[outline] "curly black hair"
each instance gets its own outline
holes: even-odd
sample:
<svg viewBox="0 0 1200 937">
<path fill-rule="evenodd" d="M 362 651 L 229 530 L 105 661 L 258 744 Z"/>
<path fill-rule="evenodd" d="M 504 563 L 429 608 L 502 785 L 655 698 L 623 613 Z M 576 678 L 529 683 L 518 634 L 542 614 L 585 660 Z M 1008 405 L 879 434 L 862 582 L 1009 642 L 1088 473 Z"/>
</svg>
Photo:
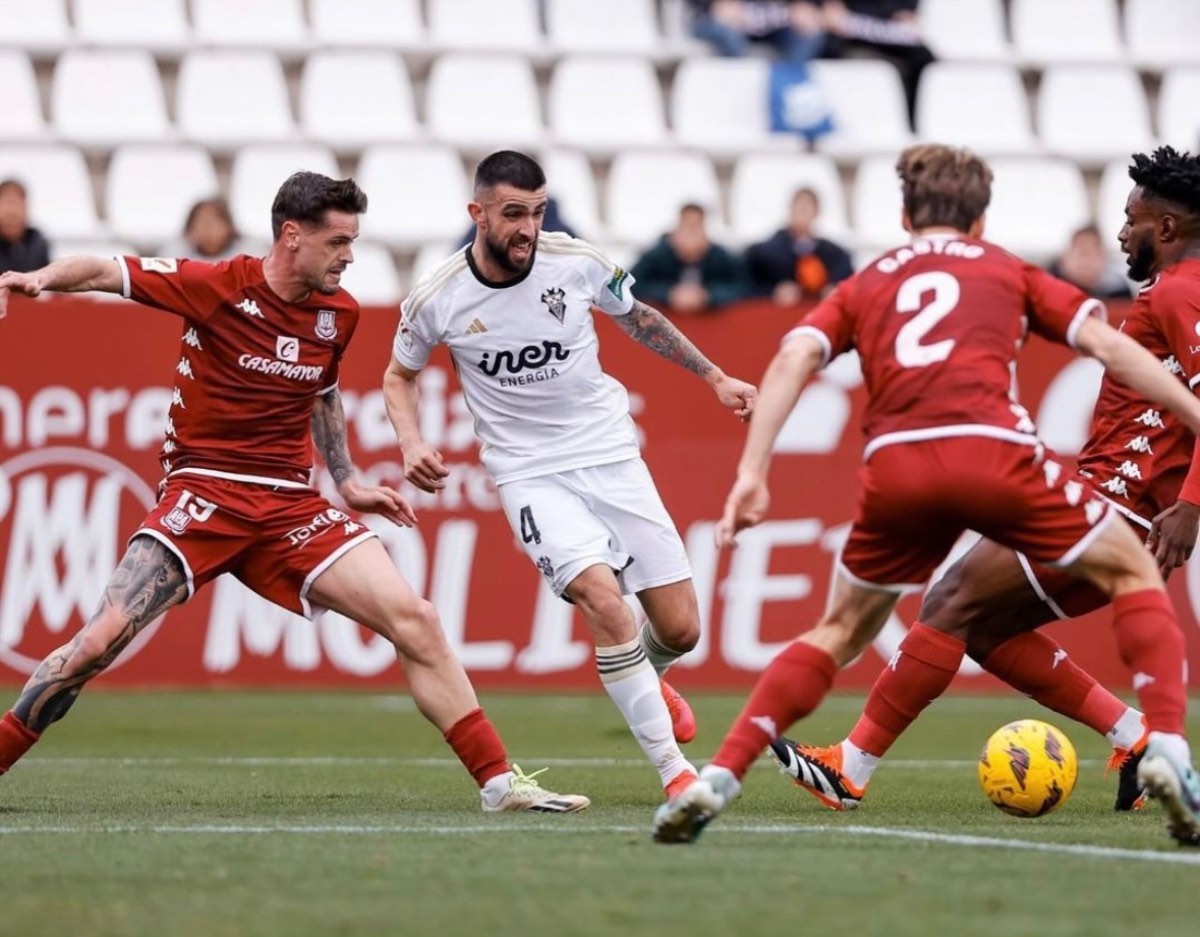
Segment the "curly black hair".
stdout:
<svg viewBox="0 0 1200 937">
<path fill-rule="evenodd" d="M 1129 177 L 1150 195 L 1185 207 L 1189 213 L 1200 216 L 1200 156 L 1180 152 L 1169 146 L 1161 146 L 1150 155 L 1138 153 L 1133 155 L 1133 164 L 1129 169 Z"/>
</svg>

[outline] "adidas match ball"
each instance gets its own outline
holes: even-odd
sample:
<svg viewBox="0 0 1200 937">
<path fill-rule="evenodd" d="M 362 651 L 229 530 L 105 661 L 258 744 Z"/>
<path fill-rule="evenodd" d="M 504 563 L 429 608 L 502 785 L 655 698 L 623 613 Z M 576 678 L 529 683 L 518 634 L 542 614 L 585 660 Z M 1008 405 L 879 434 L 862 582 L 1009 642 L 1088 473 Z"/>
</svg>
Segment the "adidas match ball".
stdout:
<svg viewBox="0 0 1200 937">
<path fill-rule="evenodd" d="M 1055 810 L 1067 801 L 1076 783 L 1078 766 L 1076 753 L 1070 741 L 1060 730 L 1040 720 L 1026 719 L 1009 723 L 996 731 L 987 741 L 978 764 L 979 781 L 986 797 L 999 809 L 1013 816 L 1028 818 L 1042 816 Z"/>
</svg>

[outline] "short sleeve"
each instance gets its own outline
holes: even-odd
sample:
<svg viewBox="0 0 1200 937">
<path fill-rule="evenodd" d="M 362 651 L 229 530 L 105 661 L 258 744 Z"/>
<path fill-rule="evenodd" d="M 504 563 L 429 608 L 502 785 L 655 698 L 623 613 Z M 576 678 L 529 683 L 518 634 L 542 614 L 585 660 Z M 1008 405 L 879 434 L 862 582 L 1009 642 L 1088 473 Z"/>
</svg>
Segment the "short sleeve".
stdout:
<svg viewBox="0 0 1200 937">
<path fill-rule="evenodd" d="M 430 302 L 415 302 L 416 292 L 402 303 L 400 321 L 393 343 L 392 356 L 403 366 L 413 371 L 420 371 L 426 366 L 434 348 L 439 343 L 431 324 L 434 317 L 434 305 Z"/>
<path fill-rule="evenodd" d="M 1190 387 L 1195 388 L 1200 382 L 1200 300 L 1192 290 L 1168 281 L 1157 285 L 1144 294 L 1150 303 L 1151 317 L 1158 325 L 1174 360 L 1167 365 L 1182 374 Z"/>
<path fill-rule="evenodd" d="M 1101 301 L 1090 296 L 1074 285 L 1030 264 L 1024 264 L 1024 275 L 1031 329 L 1046 338 L 1076 348 L 1076 337 L 1080 328 L 1088 318 L 1094 317 L 1106 322 L 1107 310 Z"/>
<path fill-rule="evenodd" d="M 622 316 L 630 313 L 633 306 L 632 288 L 636 280 L 630 273 L 608 259 L 601 251 L 584 241 L 573 239 L 573 244 L 578 246 L 580 256 L 584 258 L 585 276 L 592 304 L 610 316 Z"/>
<path fill-rule="evenodd" d="M 157 257 L 118 256 L 117 260 L 122 272 L 122 295 L 137 302 L 196 320 L 203 321 L 210 317 L 223 300 L 230 272 L 229 262 L 213 264 L 193 260 Z"/>
<path fill-rule="evenodd" d="M 851 349 L 854 343 L 854 322 L 851 299 L 855 277 L 840 285 L 814 308 L 803 317 L 799 324 L 784 336 L 783 344 L 804 334 L 818 341 L 824 349 L 822 367 L 843 353 Z"/>
</svg>

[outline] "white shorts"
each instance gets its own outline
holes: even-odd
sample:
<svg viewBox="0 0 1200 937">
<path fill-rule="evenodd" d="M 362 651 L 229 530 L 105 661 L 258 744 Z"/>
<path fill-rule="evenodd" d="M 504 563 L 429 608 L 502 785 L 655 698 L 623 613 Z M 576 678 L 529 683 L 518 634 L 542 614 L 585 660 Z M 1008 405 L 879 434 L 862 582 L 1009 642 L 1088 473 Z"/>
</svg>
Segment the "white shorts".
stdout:
<svg viewBox="0 0 1200 937">
<path fill-rule="evenodd" d="M 555 593 L 561 596 L 572 580 L 589 567 L 600 564 L 612 567 L 625 594 L 690 579 L 693 573 L 682 541 L 664 506 L 644 461 L 640 458 L 505 483 L 498 488 L 504 511 L 525 552 L 543 573 Z"/>
</svg>

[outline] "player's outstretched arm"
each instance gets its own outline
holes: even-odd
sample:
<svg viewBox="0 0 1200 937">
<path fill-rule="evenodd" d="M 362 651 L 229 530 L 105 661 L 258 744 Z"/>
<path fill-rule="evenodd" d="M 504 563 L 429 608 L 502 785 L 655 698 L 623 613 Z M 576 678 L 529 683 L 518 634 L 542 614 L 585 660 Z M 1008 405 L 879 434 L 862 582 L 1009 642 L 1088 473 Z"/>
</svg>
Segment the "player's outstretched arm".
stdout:
<svg viewBox="0 0 1200 937">
<path fill-rule="evenodd" d="M 410 504 L 396 491 L 385 486 L 366 486 L 358 481 L 348 448 L 345 412 L 337 387 L 317 396 L 311 421 L 313 438 L 342 497 L 350 508 L 360 512 L 376 513 L 401 526 L 413 526 L 417 521 Z"/>
<path fill-rule="evenodd" d="M 60 259 L 44 267 L 26 273 L 8 272 L 0 275 L 0 319 L 6 315 L 9 295 L 13 292 L 35 298 L 43 291 L 73 292 L 95 290 L 120 294 L 123 290 L 123 280 L 120 265 L 115 259 L 80 255 Z"/>
<path fill-rule="evenodd" d="M 404 457 L 405 478 L 422 491 L 432 493 L 445 488 L 445 479 L 449 473 L 443 462 L 441 454 L 426 443 L 421 434 L 419 422 L 419 389 L 417 383 L 419 373 L 403 366 L 393 356 L 384 375 L 383 390 L 386 408 Z"/>
<path fill-rule="evenodd" d="M 1193 433 L 1200 434 L 1200 402 L 1191 391 L 1166 369 L 1156 357 L 1137 342 L 1098 319 L 1088 318 L 1081 326 L 1076 338 L 1076 345 L 1083 352 L 1099 360 L 1114 379 L 1170 410 L 1185 423 Z"/>
<path fill-rule="evenodd" d="M 702 377 L 713 389 L 722 404 L 735 412 L 740 419 L 747 420 L 754 409 L 757 391 L 754 386 L 727 375 L 702 354 L 690 340 L 659 311 L 635 298 L 631 311 L 626 315 L 613 317 L 616 324 L 636 341 L 668 360 Z"/>
<path fill-rule="evenodd" d="M 722 517 L 715 530 L 717 546 L 729 546 L 737 532 L 759 523 L 765 515 L 769 502 L 767 478 L 774 442 L 788 417 L 794 408 L 807 381 L 822 366 L 826 349 L 815 339 L 806 335 L 799 335 L 786 343 L 777 353 L 766 370 L 739 464 L 737 478 L 727 498 Z"/>
</svg>

